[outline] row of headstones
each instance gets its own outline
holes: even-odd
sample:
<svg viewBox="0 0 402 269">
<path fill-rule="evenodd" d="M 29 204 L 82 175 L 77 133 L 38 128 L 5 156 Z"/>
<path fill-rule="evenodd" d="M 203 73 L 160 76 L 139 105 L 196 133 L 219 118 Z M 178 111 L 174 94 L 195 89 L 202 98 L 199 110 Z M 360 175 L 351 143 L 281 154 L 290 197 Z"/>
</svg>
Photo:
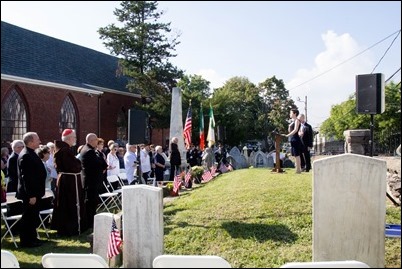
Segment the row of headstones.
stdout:
<svg viewBox="0 0 402 269">
<path fill-rule="evenodd" d="M 386 168 L 386 161 L 370 157 L 347 153 L 315 161 L 313 168 L 313 203 L 313 261 L 326 261 L 357 260 L 365 263 L 372 267 L 383 268 L 385 260 Z M 107 244 L 113 218 L 115 218 L 118 227 L 122 228 L 123 248 L 122 262 L 124 268 L 151 268 L 153 259 L 164 252 L 163 194 L 162 189 L 150 186 L 141 185 L 123 186 L 123 198 L 122 217 L 107 213 L 102 213 L 95 216 L 93 252 L 107 259 Z M 111 260 L 110 266 L 119 266 L 120 255 Z M 192 253 L 196 256 L 201 253 Z"/>
<path fill-rule="evenodd" d="M 243 148 L 243 154 L 237 147 L 233 147 L 229 152 L 229 160 L 232 164 L 235 169 L 247 168 L 251 166 L 256 167 L 265 167 L 270 168 L 274 167 L 274 159 L 270 153 L 265 153 L 260 150 L 260 148 L 256 151 L 251 151 L 249 156 L 247 147 Z M 360 129 L 356 130 L 347 130 L 344 132 L 345 140 L 345 153 L 366 154 L 370 130 L 364 129 Z M 284 163 L 284 167 L 294 167 L 293 163 L 287 158 L 288 164 Z"/>
<path fill-rule="evenodd" d="M 240 150 L 236 147 L 233 147 L 229 152 L 228 161 L 232 164 L 235 169 L 240 169 L 247 168 L 251 166 L 256 167 L 261 167 L 272 168 L 275 166 L 274 159 L 271 153 L 265 153 L 260 150 L 256 151 L 251 151 L 250 156 L 248 156 L 248 151 L 246 147 L 241 154 Z M 283 166 L 286 167 L 293 168 L 294 166 L 293 162 L 289 159 L 285 159 Z"/>
</svg>

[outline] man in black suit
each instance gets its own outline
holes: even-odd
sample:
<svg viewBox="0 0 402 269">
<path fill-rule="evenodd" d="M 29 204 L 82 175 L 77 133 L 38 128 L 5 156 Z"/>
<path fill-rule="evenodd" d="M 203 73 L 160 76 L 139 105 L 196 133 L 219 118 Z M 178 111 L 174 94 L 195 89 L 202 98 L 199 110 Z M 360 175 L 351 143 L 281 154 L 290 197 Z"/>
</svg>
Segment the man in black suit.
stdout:
<svg viewBox="0 0 402 269">
<path fill-rule="evenodd" d="M 23 212 L 21 220 L 20 233 L 20 241 L 21 247 L 39 247 L 42 243 L 37 237 L 37 232 L 36 230 L 40 222 L 39 220 L 40 202 L 45 193 L 45 181 L 47 176 L 47 172 L 40 157 L 35 153 L 35 149 L 39 148 L 41 142 L 37 133 L 33 132 L 29 132 L 23 135 L 23 140 L 25 144 L 25 148 L 21 151 L 17 161 L 18 169 L 18 186 L 16 196 L 19 199 L 23 201 Z"/>
<path fill-rule="evenodd" d="M 101 188 L 103 181 L 103 172 L 107 169 L 108 165 L 101 155 L 98 153 L 97 149 L 98 139 L 97 135 L 93 133 L 89 133 L 86 137 L 86 143 L 81 151 L 83 181 L 85 182 L 86 204 L 87 224 L 89 228 L 93 229 L 94 219 L 99 201 L 99 192 Z"/>
<path fill-rule="evenodd" d="M 313 147 L 313 133 L 312 126 L 305 121 L 305 116 L 304 114 L 300 114 L 298 118 L 300 119 L 301 125 L 299 132 L 299 136 L 301 137 L 303 143 L 302 152 L 303 152 L 301 160 L 301 164 L 302 170 L 308 172 L 312 168 L 311 163 L 310 149 Z"/>
<path fill-rule="evenodd" d="M 8 173 L 9 180 L 7 184 L 7 192 L 15 192 L 17 191 L 18 183 L 18 172 L 17 163 L 18 157 L 20 153 L 24 147 L 25 146 L 23 141 L 21 140 L 14 140 L 11 145 L 13 151 L 10 157 L 9 157 L 7 165 Z"/>
<path fill-rule="evenodd" d="M 199 152 L 198 151 L 193 143 L 190 144 L 190 149 L 187 151 L 186 156 L 187 162 L 190 166 L 191 167 L 196 166 L 198 163 Z"/>
</svg>

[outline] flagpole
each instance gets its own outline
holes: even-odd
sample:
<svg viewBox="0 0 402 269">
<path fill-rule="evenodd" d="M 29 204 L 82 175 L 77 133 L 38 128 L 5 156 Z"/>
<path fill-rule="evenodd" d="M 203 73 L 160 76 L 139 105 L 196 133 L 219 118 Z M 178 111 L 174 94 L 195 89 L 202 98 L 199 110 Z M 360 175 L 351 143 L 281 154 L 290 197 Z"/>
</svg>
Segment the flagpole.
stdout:
<svg viewBox="0 0 402 269">
<path fill-rule="evenodd" d="M 205 141 L 204 124 L 204 116 L 203 112 L 202 103 L 200 103 L 200 108 L 199 131 L 200 141 L 199 146 L 200 144 L 200 150 L 202 150 L 202 152 L 205 148 Z"/>
</svg>

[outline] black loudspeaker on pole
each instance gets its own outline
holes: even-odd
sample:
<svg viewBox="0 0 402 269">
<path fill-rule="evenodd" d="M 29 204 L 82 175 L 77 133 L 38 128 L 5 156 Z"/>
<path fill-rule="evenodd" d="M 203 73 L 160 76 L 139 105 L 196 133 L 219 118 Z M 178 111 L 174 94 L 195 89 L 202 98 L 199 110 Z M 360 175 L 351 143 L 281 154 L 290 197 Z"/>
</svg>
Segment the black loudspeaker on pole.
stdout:
<svg viewBox="0 0 402 269">
<path fill-rule="evenodd" d="M 384 79 L 384 75 L 380 73 L 376 73 L 374 74 L 365 74 L 356 76 L 356 103 L 357 113 L 362 114 L 380 114 L 384 112 L 385 108 L 385 102 Z"/>
<path fill-rule="evenodd" d="M 149 126 L 149 116 L 147 112 L 139 110 L 131 109 L 129 109 L 128 118 L 128 143 L 132 145 L 135 144 L 145 144 L 150 143 Z"/>
<path fill-rule="evenodd" d="M 376 73 L 372 74 L 365 74 L 356 76 L 356 109 L 358 114 L 370 114 L 370 156 L 373 157 L 374 147 L 374 115 L 383 113 L 385 110 L 385 97 L 384 78 L 384 74 L 380 73 Z"/>
</svg>

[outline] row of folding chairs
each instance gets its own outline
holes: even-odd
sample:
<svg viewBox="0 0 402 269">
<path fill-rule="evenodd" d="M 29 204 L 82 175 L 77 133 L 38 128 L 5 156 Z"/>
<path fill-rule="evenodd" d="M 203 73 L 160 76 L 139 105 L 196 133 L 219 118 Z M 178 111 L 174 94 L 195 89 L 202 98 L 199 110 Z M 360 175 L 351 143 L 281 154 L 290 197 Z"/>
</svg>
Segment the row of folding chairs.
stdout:
<svg viewBox="0 0 402 269">
<path fill-rule="evenodd" d="M 7 209 L 14 208 L 22 208 L 22 201 L 15 197 L 16 192 L 8 192 L 6 195 L 7 201 L 1 204 L 1 218 L 4 223 L 6 230 L 1 239 L 1 243 L 4 238 L 9 234 L 16 248 L 18 248 L 18 244 L 16 243 L 15 236 L 13 233 L 13 228 L 17 226 L 22 217 L 22 214 L 14 214 Z M 43 228 L 45 232 L 47 237 L 49 238 L 48 228 L 46 227 L 46 223 L 50 221 L 53 213 L 53 207 L 49 206 L 48 208 L 43 208 L 39 213 L 40 223 L 38 228 Z M 42 198 L 42 201 L 47 201 L 48 199 L 53 200 L 54 198 L 54 194 L 51 189 L 46 189 L 45 194 Z M 22 213 L 21 211 L 17 213 Z M 39 238 L 39 232 L 38 235 Z"/>
<path fill-rule="evenodd" d="M 104 187 L 106 192 L 99 194 L 100 202 L 96 212 L 106 211 L 112 214 L 113 208 L 121 210 L 122 196 L 122 187 L 128 184 L 126 171 L 123 169 L 121 169 L 118 175 L 111 175 L 107 176 L 107 182 L 103 182 Z M 141 176 L 141 183 L 145 184 L 149 183 L 153 183 L 155 179 L 153 178 L 149 178 L 147 183 Z M 135 176 L 135 180 L 139 181 L 138 180 L 137 176 Z"/>
<path fill-rule="evenodd" d="M 222 257 L 214 255 L 159 255 L 153 259 L 152 266 L 154 268 L 230 268 L 232 267 L 230 263 Z M 96 254 L 66 253 L 48 253 L 42 256 L 42 264 L 43 268 L 65 268 L 67 264 L 71 268 L 109 268 L 107 262 L 100 256 Z M 306 262 L 289 262 L 279 267 L 281 268 L 370 268 L 366 263 L 354 260 L 345 260 L 343 261 L 328 261 Z M 19 262 L 12 252 L 5 250 L 1 250 L 1 268 L 19 268 Z"/>
</svg>

